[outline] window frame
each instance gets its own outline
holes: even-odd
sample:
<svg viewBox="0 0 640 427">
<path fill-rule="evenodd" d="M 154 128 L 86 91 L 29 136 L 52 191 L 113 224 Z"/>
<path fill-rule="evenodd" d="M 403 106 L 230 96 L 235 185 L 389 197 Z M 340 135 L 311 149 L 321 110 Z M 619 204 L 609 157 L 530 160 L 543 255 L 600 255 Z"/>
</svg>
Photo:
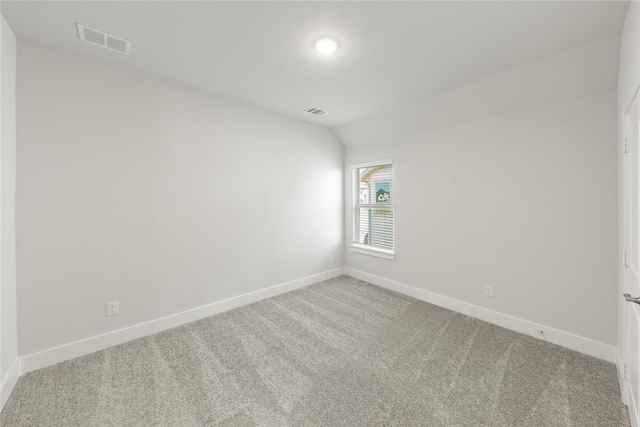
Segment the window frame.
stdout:
<svg viewBox="0 0 640 427">
<path fill-rule="evenodd" d="M 384 160 L 362 163 L 354 164 L 350 165 L 351 177 L 351 228 L 350 247 L 352 252 L 380 258 L 388 260 L 394 260 L 396 255 L 395 210 L 396 201 L 395 182 L 395 164 L 392 158 Z M 393 203 L 390 204 L 390 209 L 393 214 L 392 219 L 392 233 L 393 245 L 392 249 L 387 249 L 359 243 L 354 241 L 356 222 L 356 210 L 359 209 L 359 193 L 354 195 L 355 187 L 360 184 L 355 182 L 355 170 L 363 168 L 379 166 L 386 166 L 391 164 L 392 172 L 391 170 L 392 188 L 393 193 L 392 196 Z"/>
</svg>

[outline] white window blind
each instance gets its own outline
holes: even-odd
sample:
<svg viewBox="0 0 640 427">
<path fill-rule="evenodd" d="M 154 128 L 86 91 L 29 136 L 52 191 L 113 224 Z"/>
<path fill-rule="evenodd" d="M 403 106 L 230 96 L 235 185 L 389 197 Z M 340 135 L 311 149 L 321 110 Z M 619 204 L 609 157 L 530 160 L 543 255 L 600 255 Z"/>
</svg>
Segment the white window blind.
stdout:
<svg viewBox="0 0 640 427">
<path fill-rule="evenodd" d="M 352 195 L 353 217 L 353 244 L 390 251 L 394 250 L 394 197 L 393 174 L 393 163 L 387 162 L 381 162 L 380 164 L 352 165 Z"/>
</svg>

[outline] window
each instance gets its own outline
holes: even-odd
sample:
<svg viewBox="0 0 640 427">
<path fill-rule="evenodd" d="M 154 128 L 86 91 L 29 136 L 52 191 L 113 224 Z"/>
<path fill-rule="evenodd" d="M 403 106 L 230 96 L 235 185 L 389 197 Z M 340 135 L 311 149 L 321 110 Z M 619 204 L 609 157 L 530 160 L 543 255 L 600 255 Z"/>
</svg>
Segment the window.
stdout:
<svg viewBox="0 0 640 427">
<path fill-rule="evenodd" d="M 353 222 L 352 251 L 380 257 L 387 259 L 394 259 L 394 207 L 393 162 L 390 160 L 352 166 L 352 216 Z"/>
</svg>

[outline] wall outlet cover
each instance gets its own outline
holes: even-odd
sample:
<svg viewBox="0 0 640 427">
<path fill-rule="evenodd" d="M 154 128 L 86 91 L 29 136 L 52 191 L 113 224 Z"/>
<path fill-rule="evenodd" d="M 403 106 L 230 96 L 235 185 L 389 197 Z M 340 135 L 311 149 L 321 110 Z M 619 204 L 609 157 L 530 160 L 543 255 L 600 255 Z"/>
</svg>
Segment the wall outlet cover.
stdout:
<svg viewBox="0 0 640 427">
<path fill-rule="evenodd" d="M 116 301 L 107 304 L 107 316 L 111 316 L 118 315 L 119 313 L 119 303 L 120 302 Z"/>
</svg>

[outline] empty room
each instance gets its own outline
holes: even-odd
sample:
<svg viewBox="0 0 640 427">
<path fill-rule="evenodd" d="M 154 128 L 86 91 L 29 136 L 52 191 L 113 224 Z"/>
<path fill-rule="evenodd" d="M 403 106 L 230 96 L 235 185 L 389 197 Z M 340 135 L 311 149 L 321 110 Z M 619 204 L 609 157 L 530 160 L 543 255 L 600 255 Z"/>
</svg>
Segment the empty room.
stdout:
<svg viewBox="0 0 640 427">
<path fill-rule="evenodd" d="M 640 94 L 640 2 L 627 1 L 3 1 L 0 44 L 0 426 L 573 426 L 640 427 Z"/>
</svg>

